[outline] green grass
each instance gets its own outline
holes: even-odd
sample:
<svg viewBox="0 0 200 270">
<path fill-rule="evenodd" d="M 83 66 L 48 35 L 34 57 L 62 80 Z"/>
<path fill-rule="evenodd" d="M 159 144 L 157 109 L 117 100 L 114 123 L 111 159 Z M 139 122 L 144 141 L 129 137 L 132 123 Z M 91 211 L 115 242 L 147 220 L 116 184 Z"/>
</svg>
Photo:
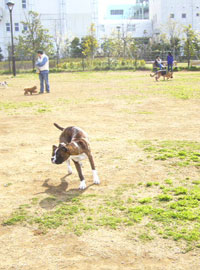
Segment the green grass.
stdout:
<svg viewBox="0 0 200 270">
<path fill-rule="evenodd" d="M 139 186 L 129 185 L 122 185 L 110 194 L 101 195 L 91 194 L 78 196 L 67 201 L 60 201 L 55 197 L 47 197 L 46 200 L 55 200 L 55 208 L 50 211 L 36 211 L 40 202 L 39 198 L 32 198 L 31 204 L 22 205 L 12 214 L 10 218 L 4 221 L 3 225 L 29 224 L 29 226 L 34 224 L 44 231 L 61 227 L 67 232 L 72 232 L 79 236 L 88 230 L 97 230 L 102 227 L 115 230 L 127 227 L 128 235 L 133 230 L 140 241 L 150 241 L 157 237 L 174 239 L 177 243 L 181 240 L 185 242 L 188 246 L 196 247 L 200 242 L 200 186 L 195 184 L 191 181 L 184 185 L 171 185 L 171 180 L 169 186 L 169 180 L 163 182 L 163 189 L 158 189 L 157 185 L 150 185 L 154 195 L 150 197 L 142 197 L 141 188 L 143 190 L 148 186 L 144 184 Z M 145 219 L 146 225 L 142 227 L 138 225 Z M 141 196 L 130 195 L 138 191 Z M 180 180 L 175 183 L 183 182 Z M 136 228 L 140 228 L 139 232 Z M 148 231 L 145 230 L 148 226 Z"/>
<path fill-rule="evenodd" d="M 170 165 L 173 166 L 185 167 L 188 166 L 195 166 L 199 167 L 200 165 L 200 143 L 198 142 L 182 141 L 136 141 L 135 143 L 140 147 L 147 153 L 148 153 L 148 157 L 152 158 L 156 161 L 166 161 L 170 162 Z M 128 141 L 129 145 L 130 144 L 134 143 L 132 141 Z"/>
<path fill-rule="evenodd" d="M 44 102 L 0 102 L 0 111 L 3 111 L 9 113 L 20 113 L 22 109 L 28 109 L 29 113 L 30 111 L 31 108 L 33 113 L 42 113 L 51 112 L 51 105 L 48 104 Z"/>
<path fill-rule="evenodd" d="M 42 103 L 39 102 L 0 102 L 0 110 L 17 110 L 23 108 L 28 108 L 37 106 L 37 105 Z"/>
</svg>

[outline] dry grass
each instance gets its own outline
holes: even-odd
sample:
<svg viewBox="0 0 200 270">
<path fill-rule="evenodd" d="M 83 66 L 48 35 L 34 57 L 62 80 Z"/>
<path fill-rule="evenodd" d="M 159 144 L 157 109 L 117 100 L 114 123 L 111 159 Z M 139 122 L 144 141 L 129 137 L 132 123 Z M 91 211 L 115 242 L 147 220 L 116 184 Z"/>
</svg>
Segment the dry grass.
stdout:
<svg viewBox="0 0 200 270">
<path fill-rule="evenodd" d="M 199 191 L 200 187 L 199 168 L 199 100 L 200 96 L 199 79 L 199 72 L 193 73 L 188 72 L 176 73 L 174 80 L 155 82 L 147 72 L 86 72 L 84 73 L 50 74 L 51 94 L 24 96 L 23 89 L 39 83 L 36 75 L 20 75 L 15 78 L 0 77 L 0 81 L 7 80 L 9 85 L 8 89 L 0 89 L 1 159 L 0 167 L 1 203 L 0 221 L 3 225 L 0 230 L 1 258 L 0 269 L 21 269 L 25 270 L 50 269 L 77 269 L 77 265 L 82 269 L 149 269 L 172 270 L 176 264 L 177 269 L 199 269 Z M 83 170 L 88 188 L 83 192 L 78 191 L 79 181 L 74 167 L 74 174 L 62 180 L 66 173 L 66 165 L 55 166 L 50 163 L 51 145 L 57 143 L 60 132 L 53 126 L 53 121 L 63 126 L 77 125 L 86 130 L 90 137 L 95 161 L 101 180 L 101 186 L 92 186 L 92 176 L 88 161 L 84 162 Z"/>
</svg>

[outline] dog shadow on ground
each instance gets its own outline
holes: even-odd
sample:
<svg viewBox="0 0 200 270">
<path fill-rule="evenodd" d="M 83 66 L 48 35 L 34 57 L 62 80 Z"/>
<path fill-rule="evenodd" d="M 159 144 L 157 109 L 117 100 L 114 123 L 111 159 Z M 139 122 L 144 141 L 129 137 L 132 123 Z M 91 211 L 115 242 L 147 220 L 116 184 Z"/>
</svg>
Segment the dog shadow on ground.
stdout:
<svg viewBox="0 0 200 270">
<path fill-rule="evenodd" d="M 42 200 L 41 200 L 39 204 L 41 208 L 43 208 L 47 210 L 50 210 L 57 206 L 59 203 L 64 202 L 69 202 L 74 198 L 78 197 L 84 193 L 87 189 L 94 185 L 95 184 L 91 184 L 86 187 L 87 188 L 83 190 L 77 189 L 71 189 L 67 190 L 68 186 L 68 182 L 64 179 L 70 174 L 68 174 L 66 175 L 60 179 L 61 181 L 62 182 L 58 185 L 57 186 L 47 183 L 51 180 L 49 178 L 45 180 L 42 186 L 47 188 L 46 189 L 44 192 L 43 192 L 35 194 L 36 195 L 45 193 L 49 195 L 50 196 L 46 198 Z"/>
</svg>

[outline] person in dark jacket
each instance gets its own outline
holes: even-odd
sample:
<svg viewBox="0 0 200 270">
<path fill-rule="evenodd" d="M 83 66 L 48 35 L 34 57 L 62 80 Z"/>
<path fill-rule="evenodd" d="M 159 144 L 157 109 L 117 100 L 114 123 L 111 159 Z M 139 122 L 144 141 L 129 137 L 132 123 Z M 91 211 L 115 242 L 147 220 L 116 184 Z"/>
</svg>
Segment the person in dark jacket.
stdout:
<svg viewBox="0 0 200 270">
<path fill-rule="evenodd" d="M 171 52 L 169 52 L 167 58 L 168 71 L 174 72 L 173 71 L 173 64 L 174 60 L 172 55 Z"/>
</svg>

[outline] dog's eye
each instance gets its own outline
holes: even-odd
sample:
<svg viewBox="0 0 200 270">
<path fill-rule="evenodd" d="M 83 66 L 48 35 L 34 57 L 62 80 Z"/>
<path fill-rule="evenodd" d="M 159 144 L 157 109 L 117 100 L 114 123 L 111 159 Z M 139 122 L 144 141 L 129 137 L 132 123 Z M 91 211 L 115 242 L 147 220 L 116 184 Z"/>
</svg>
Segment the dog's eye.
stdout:
<svg viewBox="0 0 200 270">
<path fill-rule="evenodd" d="M 63 147 L 61 148 L 63 152 L 67 152 L 68 151 L 66 147 Z"/>
</svg>

